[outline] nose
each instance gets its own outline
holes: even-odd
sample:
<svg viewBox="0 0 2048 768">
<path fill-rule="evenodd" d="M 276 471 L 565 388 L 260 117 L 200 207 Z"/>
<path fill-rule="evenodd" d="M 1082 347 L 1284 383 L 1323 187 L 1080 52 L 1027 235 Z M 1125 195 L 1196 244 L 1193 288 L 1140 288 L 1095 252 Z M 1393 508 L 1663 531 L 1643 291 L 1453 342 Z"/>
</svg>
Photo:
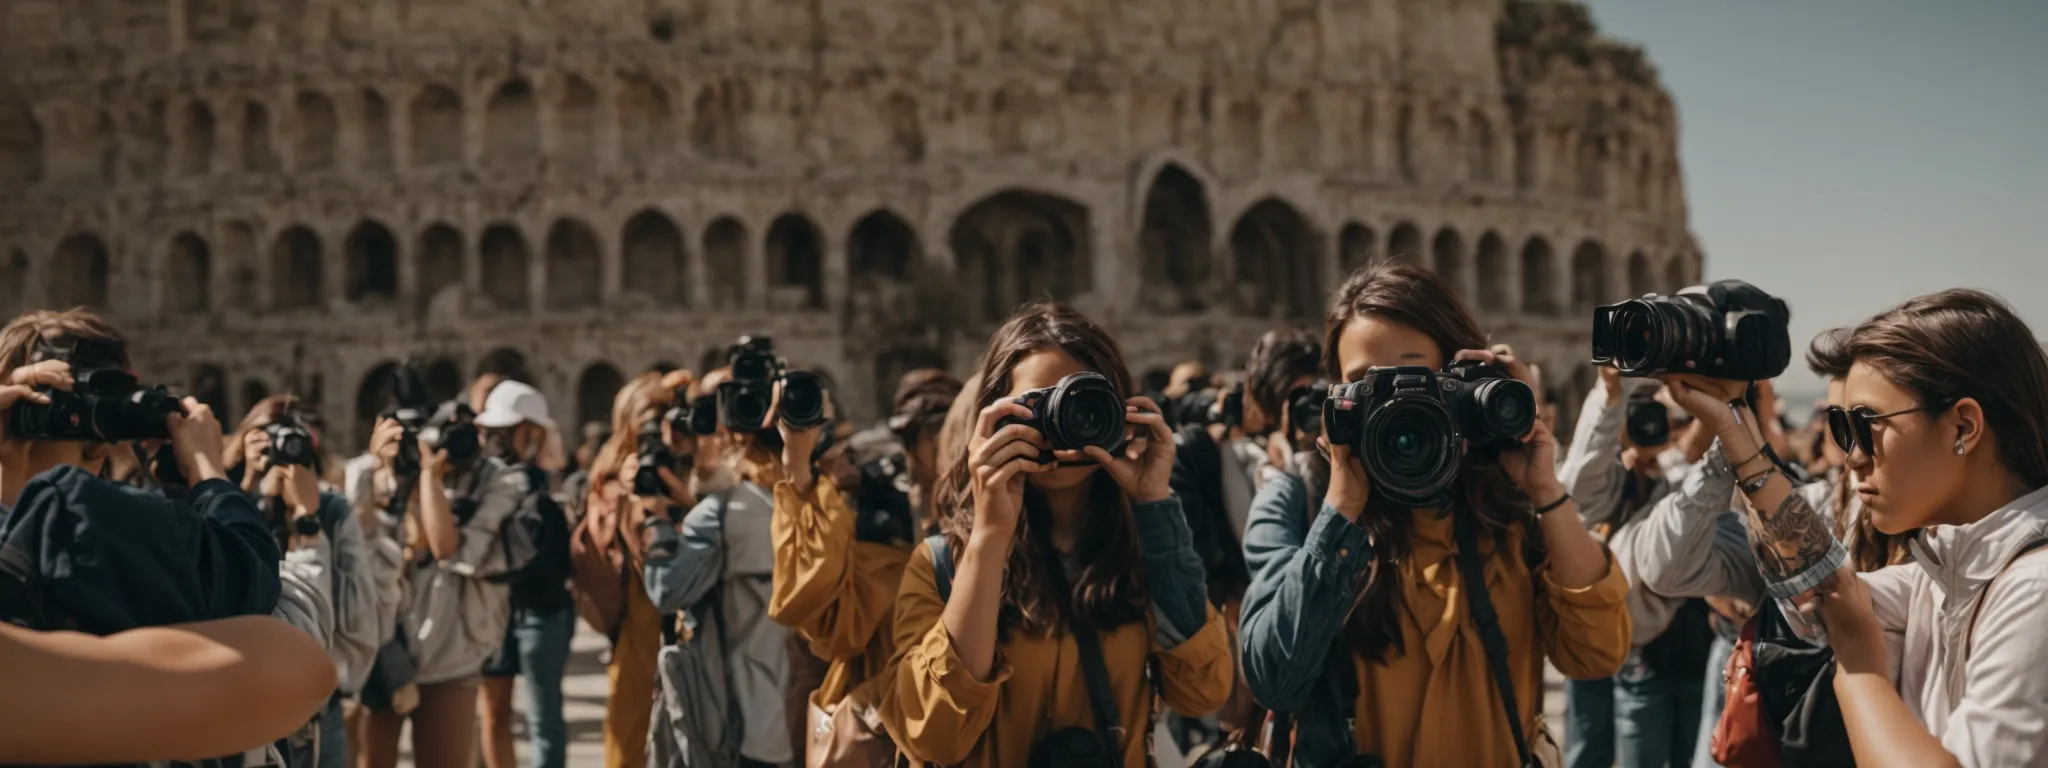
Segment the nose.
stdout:
<svg viewBox="0 0 2048 768">
<path fill-rule="evenodd" d="M 1870 466 L 1873 462 L 1873 457 L 1862 441 L 1857 441 L 1845 455 L 1845 464 L 1853 469 L 1860 469 Z"/>
</svg>

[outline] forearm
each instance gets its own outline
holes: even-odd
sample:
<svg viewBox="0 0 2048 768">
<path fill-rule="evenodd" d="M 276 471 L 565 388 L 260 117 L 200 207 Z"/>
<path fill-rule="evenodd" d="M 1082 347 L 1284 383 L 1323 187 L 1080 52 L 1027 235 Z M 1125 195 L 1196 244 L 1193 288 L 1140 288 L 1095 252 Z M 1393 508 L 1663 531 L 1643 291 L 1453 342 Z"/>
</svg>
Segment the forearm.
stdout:
<svg viewBox="0 0 2048 768">
<path fill-rule="evenodd" d="M 1607 553 L 1588 530 L 1573 501 L 1566 501 L 1563 505 L 1544 514 L 1538 520 L 1548 553 L 1548 562 L 1552 579 L 1562 586 L 1573 589 L 1587 587 L 1604 577 L 1608 567 Z"/>
<path fill-rule="evenodd" d="M 1589 394 L 1564 460 L 1557 473 L 1558 480 L 1596 521 L 1609 516 L 1619 504 L 1620 489 L 1627 470 L 1620 463 L 1620 422 L 1626 410 L 1602 387 L 1596 387 Z"/>
<path fill-rule="evenodd" d="M 1753 490 L 1744 489 L 1749 535 L 1772 597 L 1803 602 L 1802 598 L 1824 582 L 1846 558 L 1846 552 L 1834 537 L 1825 519 L 1801 496 L 1783 472 L 1771 467 L 1767 459 L 1759 456 L 1763 444 L 1748 423 L 1752 419 L 1744 412 L 1742 422 L 1721 430 L 1721 447 L 1739 479 L 1752 481 L 1759 475 L 1765 475 L 1764 482 Z"/>
<path fill-rule="evenodd" d="M 1170 648 L 1192 636 L 1205 624 L 1207 605 L 1206 574 L 1193 548 L 1192 534 L 1177 496 L 1164 501 L 1134 505 L 1133 514 L 1136 519 L 1149 596 L 1160 621 L 1160 630 L 1155 640 L 1161 647 Z"/>
<path fill-rule="evenodd" d="M 1355 597 L 1362 574 L 1374 558 L 1364 530 L 1326 506 L 1304 535 L 1289 533 L 1283 515 L 1284 506 L 1260 513 L 1256 508 L 1246 535 L 1246 550 L 1254 575 L 1243 602 L 1240 639 L 1246 683 L 1259 700 L 1280 711 L 1297 711 L 1305 705 L 1314 680 L 1323 672 L 1329 650 L 1341 633 L 1342 623 Z"/>
<path fill-rule="evenodd" d="M 1002 601 L 1001 591 L 1005 568 L 1013 537 L 1013 532 L 977 529 L 970 536 L 956 563 L 952 592 L 941 615 L 941 620 L 952 639 L 954 648 L 973 678 L 987 681 L 993 668 L 998 635 L 997 622 Z"/>
<path fill-rule="evenodd" d="M 459 531 L 445 486 L 439 478 L 422 476 L 418 491 L 420 521 L 430 550 L 437 559 L 447 559 L 455 556 L 461 544 Z"/>
<path fill-rule="evenodd" d="M 1857 765 L 1881 768 L 1894 766 L 1918 768 L 1961 765 L 1958 761 L 1908 708 L 1885 675 L 1880 672 L 1853 672 L 1838 669 L 1834 681 L 1834 689 Z"/>
</svg>

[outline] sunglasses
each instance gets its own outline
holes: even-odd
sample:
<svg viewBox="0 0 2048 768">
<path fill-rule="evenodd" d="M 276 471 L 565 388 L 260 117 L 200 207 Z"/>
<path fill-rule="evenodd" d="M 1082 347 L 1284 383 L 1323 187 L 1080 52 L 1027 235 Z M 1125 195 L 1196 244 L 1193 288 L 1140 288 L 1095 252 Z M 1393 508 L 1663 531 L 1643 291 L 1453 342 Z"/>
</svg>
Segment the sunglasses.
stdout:
<svg viewBox="0 0 2048 768">
<path fill-rule="evenodd" d="M 1874 455 L 1873 425 L 1897 416 L 1925 412 L 1938 412 L 1948 409 L 1956 401 L 1948 400 L 1903 410 L 1880 414 L 1866 406 L 1858 406 L 1852 409 L 1845 409 L 1839 406 L 1828 406 L 1825 412 L 1829 434 L 1836 446 L 1846 454 L 1853 454 L 1860 445 L 1867 455 Z"/>
</svg>

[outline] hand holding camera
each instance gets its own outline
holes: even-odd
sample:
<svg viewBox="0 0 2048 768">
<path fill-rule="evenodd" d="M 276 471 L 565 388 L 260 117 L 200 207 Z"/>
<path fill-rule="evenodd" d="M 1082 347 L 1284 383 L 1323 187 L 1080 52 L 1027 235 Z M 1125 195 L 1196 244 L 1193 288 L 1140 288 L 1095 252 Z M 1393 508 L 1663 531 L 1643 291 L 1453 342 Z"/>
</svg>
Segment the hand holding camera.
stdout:
<svg viewBox="0 0 2048 768">
<path fill-rule="evenodd" d="M 1323 409 L 1323 428 L 1334 466 L 1330 504 L 1351 517 L 1364 508 L 1366 478 L 1372 491 L 1404 507 L 1433 507 L 1442 504 L 1469 451 L 1498 454 L 1519 477 L 1534 482 L 1552 471 L 1544 456 L 1555 454 L 1554 440 L 1534 432 L 1537 423 L 1535 394 L 1527 382 L 1528 370 L 1504 344 L 1489 350 L 1465 350 L 1440 371 L 1421 366 L 1385 366 L 1369 368 L 1361 379 L 1332 387 Z M 1339 479 L 1355 456 L 1359 461 L 1357 483 Z M 1524 437 L 1535 437 L 1536 445 L 1523 445 Z"/>
<path fill-rule="evenodd" d="M 782 438 L 782 449 L 776 458 L 786 476 L 799 489 L 807 493 L 814 481 L 812 463 L 825 427 L 835 414 L 829 393 L 820 386 L 812 389 L 817 379 L 798 380 L 793 397 L 806 402 L 785 402 L 792 397 L 790 377 L 805 375 L 792 373 L 775 382 L 768 414 L 759 426 L 761 430 L 776 429 Z M 795 405 L 797 420 L 790 419 L 790 405 Z M 815 406 L 809 400 L 816 399 Z"/>
<path fill-rule="evenodd" d="M 1519 414 L 1524 405 L 1516 398 L 1487 395 L 1483 406 L 1492 408 L 1491 418 L 1475 419 L 1475 425 L 1494 421 L 1498 428 L 1477 430 L 1490 433 L 1501 444 L 1500 462 L 1512 481 L 1537 504 L 1546 504 L 1564 494 L 1564 489 L 1554 476 L 1558 446 L 1551 426 L 1534 417 L 1534 394 L 1537 390 L 1534 371 L 1516 356 L 1508 344 L 1496 344 L 1489 350 L 1462 350 L 1454 358 L 1454 365 L 1467 362 L 1493 366 L 1506 372 L 1514 380 L 1527 386 L 1531 397 L 1527 404 L 1531 416 L 1525 434 L 1510 434 L 1514 427 L 1523 424 Z M 1501 386 L 1497 380 L 1480 386 Z"/>
<path fill-rule="evenodd" d="M 226 477 L 220 465 L 223 454 L 223 437 L 221 427 L 210 407 L 188 396 L 182 403 L 183 413 L 173 413 L 166 418 L 166 426 L 180 473 L 192 484 Z"/>
<path fill-rule="evenodd" d="M 1081 451 L 1102 466 L 1135 503 L 1147 503 L 1165 500 L 1171 493 L 1170 480 L 1176 447 L 1159 406 L 1149 398 L 1140 396 L 1125 400 L 1125 420 L 1136 432 L 1115 456 L 1100 444 L 1088 444 Z"/>
<path fill-rule="evenodd" d="M 977 419 L 975 433 L 968 447 L 968 465 L 972 473 L 972 491 L 975 507 L 974 531 L 1007 534 L 1014 532 L 1020 511 L 1026 476 L 1054 468 L 1057 463 L 1041 459 L 1052 447 L 1040 430 L 1029 423 L 1034 415 L 1032 409 L 1014 399 L 1002 399 L 982 409 Z"/>
<path fill-rule="evenodd" d="M 17 403 L 44 406 L 50 405 L 51 397 L 40 390 L 70 391 L 73 383 L 68 362 L 60 360 L 50 360 L 19 367 L 10 372 L 7 381 L 0 384 L 0 451 L 14 452 L 27 450 L 26 440 L 16 444 L 9 429 L 9 417 Z"/>
<path fill-rule="evenodd" d="M 1666 386 L 1670 400 L 1705 425 L 1708 430 L 1717 435 L 1725 432 L 1734 425 L 1734 414 L 1728 403 L 1743 397 L 1747 389 L 1747 382 L 1712 378 L 1695 374 L 1666 374 L 1658 377 Z"/>
</svg>

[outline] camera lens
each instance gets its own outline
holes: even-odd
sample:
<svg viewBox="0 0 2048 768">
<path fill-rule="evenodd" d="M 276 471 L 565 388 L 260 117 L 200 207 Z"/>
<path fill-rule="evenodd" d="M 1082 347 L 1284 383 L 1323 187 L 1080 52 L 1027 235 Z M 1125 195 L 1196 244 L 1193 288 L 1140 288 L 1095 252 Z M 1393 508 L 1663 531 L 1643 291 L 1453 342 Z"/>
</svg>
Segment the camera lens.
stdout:
<svg viewBox="0 0 2048 768">
<path fill-rule="evenodd" d="M 450 425 L 442 429 L 437 446 L 446 451 L 450 460 L 459 462 L 471 459 L 478 455 L 481 446 L 478 434 L 474 426 L 464 423 Z"/>
<path fill-rule="evenodd" d="M 1048 414 L 1047 437 L 1056 449 L 1077 450 L 1092 444 L 1113 452 L 1123 446 L 1125 433 L 1125 405 L 1112 384 L 1100 374 L 1084 372 L 1071 375 L 1062 380 L 1049 397 L 1046 410 Z"/>
<path fill-rule="evenodd" d="M 825 395 L 821 380 L 811 374 L 799 372 L 784 375 L 780 409 L 780 417 L 790 425 L 801 428 L 814 426 L 825 423 L 824 404 Z"/>
<path fill-rule="evenodd" d="M 1368 416 L 1361 447 L 1368 474 L 1376 485 L 1387 490 L 1391 497 L 1408 504 L 1419 505 L 1433 503 L 1436 496 L 1454 480 L 1458 467 L 1457 434 L 1449 412 L 1442 401 L 1425 396 L 1401 395 L 1387 402 Z"/>
<path fill-rule="evenodd" d="M 718 431 L 718 414 L 717 401 L 715 395 L 704 395 L 692 401 L 689 411 L 689 430 L 696 435 L 712 435 Z"/>
<path fill-rule="evenodd" d="M 1477 442 L 1518 439 L 1534 426 L 1536 407 L 1533 390 L 1525 383 L 1515 379 L 1494 379 L 1477 383 L 1472 392 L 1473 401 L 1477 404 L 1480 417 L 1472 434 L 1467 437 Z"/>
</svg>

